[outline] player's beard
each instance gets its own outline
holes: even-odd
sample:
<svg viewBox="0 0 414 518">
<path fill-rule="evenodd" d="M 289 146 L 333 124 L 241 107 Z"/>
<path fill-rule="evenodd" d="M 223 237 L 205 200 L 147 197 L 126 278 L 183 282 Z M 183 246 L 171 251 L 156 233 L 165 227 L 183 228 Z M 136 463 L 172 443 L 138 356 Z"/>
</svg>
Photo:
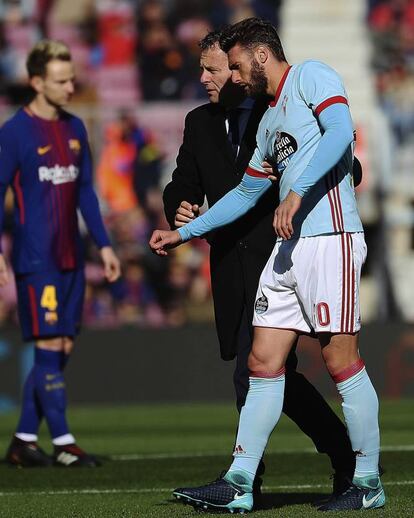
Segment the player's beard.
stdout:
<svg viewBox="0 0 414 518">
<path fill-rule="evenodd" d="M 263 65 L 261 65 L 254 59 L 252 60 L 251 73 L 250 83 L 248 86 L 248 95 L 255 98 L 267 95 L 268 84 L 268 80 L 265 73 Z"/>
</svg>

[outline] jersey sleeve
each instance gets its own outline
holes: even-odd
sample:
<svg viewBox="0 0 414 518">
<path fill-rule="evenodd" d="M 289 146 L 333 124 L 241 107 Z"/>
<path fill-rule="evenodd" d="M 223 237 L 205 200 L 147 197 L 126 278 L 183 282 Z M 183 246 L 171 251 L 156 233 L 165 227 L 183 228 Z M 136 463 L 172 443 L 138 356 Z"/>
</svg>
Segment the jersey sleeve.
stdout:
<svg viewBox="0 0 414 518">
<path fill-rule="evenodd" d="M 110 246 L 110 242 L 104 226 L 100 211 L 99 204 L 96 194 L 93 187 L 92 160 L 86 130 L 82 122 L 81 125 L 81 164 L 80 168 L 79 207 L 80 211 L 93 240 L 99 249 L 105 246 Z"/>
<path fill-rule="evenodd" d="M 323 133 L 314 154 L 303 172 L 290 189 L 302 197 L 327 173 L 338 163 L 348 147 L 354 140 L 352 120 L 347 106 L 343 104 L 336 104 L 330 106 L 322 112 L 319 118 Z"/>
<path fill-rule="evenodd" d="M 348 100 L 346 92 L 341 79 L 335 70 L 323 63 L 315 61 L 307 61 L 302 66 L 299 75 L 299 92 L 305 102 L 317 117 L 320 115 L 324 109 L 334 104 L 344 104 L 348 105 Z"/>
<path fill-rule="evenodd" d="M 271 187 L 272 183 L 267 177 L 263 178 L 253 177 L 246 173 L 239 185 L 230 191 L 218 201 L 205 213 L 186 225 L 178 229 L 178 231 L 183 241 L 186 241 L 194 237 L 200 236 L 217 228 L 228 224 L 239 218 L 254 206 L 262 195 Z"/>
<path fill-rule="evenodd" d="M 4 207 L 5 195 L 8 187 L 12 182 L 15 174 L 19 167 L 17 140 L 14 135 L 12 128 L 10 128 L 9 124 L 5 124 L 0 130 L 0 236 L 2 232 L 4 217 Z M 1 251 L 1 244 L 0 246 L 0 253 Z"/>
</svg>

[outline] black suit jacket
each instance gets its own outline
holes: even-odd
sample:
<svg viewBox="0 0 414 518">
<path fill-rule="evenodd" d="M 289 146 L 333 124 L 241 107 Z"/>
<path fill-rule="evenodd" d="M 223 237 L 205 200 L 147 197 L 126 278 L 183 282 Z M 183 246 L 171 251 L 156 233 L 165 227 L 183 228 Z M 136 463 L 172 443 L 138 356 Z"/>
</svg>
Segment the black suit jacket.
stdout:
<svg viewBox="0 0 414 518">
<path fill-rule="evenodd" d="M 244 307 L 247 312 L 247 318 L 252 322 L 254 302 L 260 274 L 273 248 L 276 236 L 272 226 L 273 214 L 278 202 L 278 192 L 275 186 L 264 194 L 255 207 L 239 220 L 208 235 L 211 248 L 210 255 L 211 273 L 216 325 L 222 359 L 229 360 L 234 358 L 237 352 L 238 330 Z M 225 110 L 218 104 L 206 104 L 195 109 L 188 114 L 185 121 L 184 138 L 177 159 L 177 166 L 172 175 L 172 180 L 164 189 L 164 203 L 166 218 L 173 229 L 176 210 L 183 200 L 195 204 L 202 205 L 206 196 L 209 206 L 211 206 L 239 183 L 243 175 L 256 146 L 256 133 L 258 125 L 267 106 L 267 101 L 255 101 L 240 147 L 238 157 L 234 159 L 225 126 Z"/>
</svg>

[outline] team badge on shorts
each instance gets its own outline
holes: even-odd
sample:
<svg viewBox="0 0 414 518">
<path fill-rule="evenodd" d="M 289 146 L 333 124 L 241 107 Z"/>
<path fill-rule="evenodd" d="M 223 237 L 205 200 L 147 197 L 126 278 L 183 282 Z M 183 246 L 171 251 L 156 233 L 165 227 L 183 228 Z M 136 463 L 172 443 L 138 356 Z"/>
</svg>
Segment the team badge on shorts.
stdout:
<svg viewBox="0 0 414 518">
<path fill-rule="evenodd" d="M 50 325 L 54 325 L 57 323 L 58 319 L 57 313 L 55 312 L 50 311 L 45 313 L 45 322 Z"/>
<path fill-rule="evenodd" d="M 266 312 L 268 308 L 268 300 L 266 296 L 262 294 L 262 296 L 257 299 L 255 303 L 255 312 L 258 314 L 262 314 Z"/>
</svg>

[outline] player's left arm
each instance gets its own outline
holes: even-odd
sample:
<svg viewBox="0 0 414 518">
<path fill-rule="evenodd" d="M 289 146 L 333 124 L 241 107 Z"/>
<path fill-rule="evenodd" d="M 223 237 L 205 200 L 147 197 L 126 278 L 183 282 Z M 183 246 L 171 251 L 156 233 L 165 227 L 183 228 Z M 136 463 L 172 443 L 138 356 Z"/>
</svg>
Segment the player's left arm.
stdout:
<svg viewBox="0 0 414 518">
<path fill-rule="evenodd" d="M 322 130 L 322 135 L 314 154 L 305 169 L 293 185 L 289 193 L 276 210 L 274 220 L 274 227 L 278 235 L 284 239 L 290 239 L 293 234 L 292 220 L 299 209 L 303 198 L 315 184 L 337 164 L 354 139 L 354 130 L 347 99 L 342 83 L 337 74 L 324 64 L 308 64 L 303 74 L 303 94 L 304 100 L 313 111 L 317 117 Z"/>
<path fill-rule="evenodd" d="M 93 187 L 92 174 L 92 163 L 91 154 L 87 138 L 86 131 L 83 127 L 83 134 L 81 150 L 82 150 L 80 173 L 79 198 L 78 205 L 92 239 L 100 250 L 100 254 L 104 267 L 104 272 L 106 279 L 110 282 L 114 282 L 119 278 L 121 273 L 120 262 L 113 250 L 101 216 L 98 199 Z"/>
<path fill-rule="evenodd" d="M 149 244 L 153 252 L 159 255 L 167 255 L 167 249 L 172 248 L 195 237 L 203 235 L 210 231 L 233 222 L 250 210 L 267 190 L 271 187 L 272 183 L 268 178 L 268 174 L 263 166 L 264 160 L 264 145 L 265 141 L 263 125 L 259 125 L 257 136 L 257 145 L 248 167 L 239 185 L 227 193 L 202 215 L 176 230 L 172 231 L 155 230 L 152 235 Z"/>
<path fill-rule="evenodd" d="M 149 244 L 153 252 L 159 255 L 167 255 L 166 249 L 175 247 L 182 243 L 191 239 L 202 235 L 215 229 L 228 224 L 239 218 L 251 209 L 257 202 L 262 195 L 271 187 L 272 183 L 267 177 L 267 175 L 262 173 L 260 177 L 256 177 L 246 172 L 239 185 L 230 191 L 219 200 L 206 212 L 189 223 L 181 227 L 177 230 L 169 231 L 155 230 L 152 235 Z"/>
</svg>

